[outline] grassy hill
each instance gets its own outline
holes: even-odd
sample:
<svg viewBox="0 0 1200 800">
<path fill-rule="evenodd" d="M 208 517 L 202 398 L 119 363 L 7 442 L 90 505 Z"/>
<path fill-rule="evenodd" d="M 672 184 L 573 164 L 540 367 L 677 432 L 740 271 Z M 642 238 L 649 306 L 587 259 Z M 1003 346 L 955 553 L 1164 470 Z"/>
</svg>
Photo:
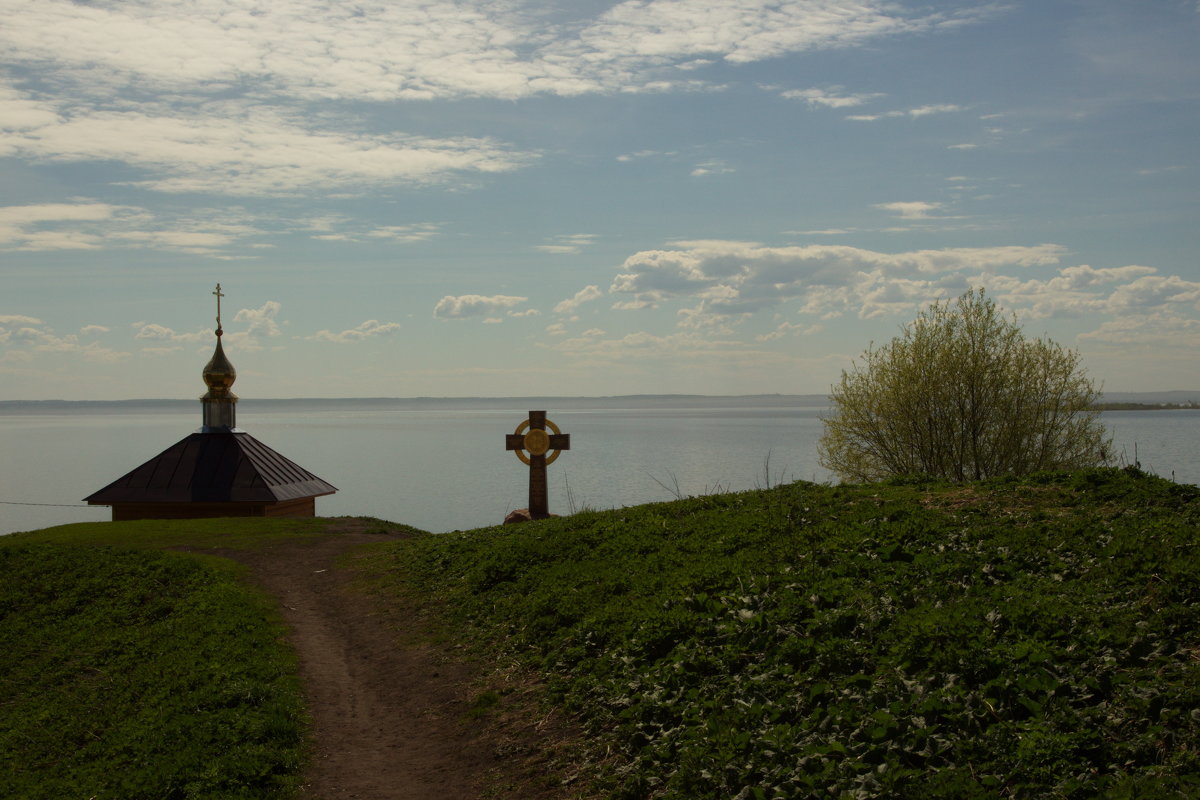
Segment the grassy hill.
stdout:
<svg viewBox="0 0 1200 800">
<path fill-rule="evenodd" d="M 748 493 L 716 495 L 463 533 L 430 535 L 373 546 L 374 590 L 403 596 L 487 662 L 518 663 L 544 687 L 545 703 L 574 714 L 585 734 L 567 796 L 625 798 L 1196 797 L 1200 786 L 1200 491 L 1129 470 L 1108 469 L 961 486 L 903 483 L 840 488 L 801 483 Z M 215 521 L 68 526 L 0 540 L 0 797 L 286 797 L 294 791 L 303 748 L 303 728 L 291 663 L 265 599 L 243 586 L 229 561 L 161 551 L 166 547 L 252 547 L 270 537 L 310 535 L 322 521 Z M 506 686 L 481 687 L 478 714 L 504 710 Z"/>
<path fill-rule="evenodd" d="M 163 551 L 168 547 L 253 547 L 282 536 L 303 536 L 323 528 L 316 521 L 221 520 L 81 524 L 0 537 L 0 798 L 93 798 L 97 800 L 283 798 L 293 796 L 304 759 L 304 720 L 294 659 L 284 643 L 272 602 L 240 581 L 242 570 L 227 559 Z"/>
<path fill-rule="evenodd" d="M 579 715 L 588 733 L 587 773 L 604 795 L 619 798 L 978 797 L 1200 797 L 1200 490 L 1130 471 L 1098 470 L 966 486 L 909 484 L 839 487 L 804 484 L 595 513 L 510 528 L 426 537 L 388 547 L 379 565 L 393 574 L 397 589 L 445 603 L 460 636 L 497 658 L 516 658 L 543 674 L 552 701 Z"/>
</svg>

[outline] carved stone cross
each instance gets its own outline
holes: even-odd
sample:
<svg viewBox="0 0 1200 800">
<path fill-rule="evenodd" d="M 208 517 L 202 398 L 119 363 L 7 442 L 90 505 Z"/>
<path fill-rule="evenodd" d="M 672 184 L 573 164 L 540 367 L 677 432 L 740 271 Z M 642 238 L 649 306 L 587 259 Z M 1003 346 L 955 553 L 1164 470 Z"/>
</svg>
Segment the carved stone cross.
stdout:
<svg viewBox="0 0 1200 800">
<path fill-rule="evenodd" d="M 541 519 L 549 516 L 546 466 L 556 460 L 562 450 L 570 450 L 570 435 L 562 433 L 554 423 L 546 419 L 545 410 L 529 411 L 529 418 L 518 426 L 513 434 L 506 435 L 506 450 L 514 451 L 520 460 L 529 466 L 529 514 L 532 519 Z M 546 433 L 547 426 L 554 434 Z"/>
</svg>

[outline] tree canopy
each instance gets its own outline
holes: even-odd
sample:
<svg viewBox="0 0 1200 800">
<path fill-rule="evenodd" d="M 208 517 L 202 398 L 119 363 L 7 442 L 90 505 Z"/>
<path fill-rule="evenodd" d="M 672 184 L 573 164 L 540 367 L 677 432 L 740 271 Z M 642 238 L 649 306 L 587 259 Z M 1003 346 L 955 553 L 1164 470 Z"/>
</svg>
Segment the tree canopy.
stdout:
<svg viewBox="0 0 1200 800">
<path fill-rule="evenodd" d="M 831 390 L 832 413 L 826 418 L 819 447 L 821 464 L 847 482 L 868 482 L 896 476 L 917 474 L 956 481 L 976 480 L 1001 475 L 1092 466 L 1106 462 L 1112 445 L 1093 406 L 1100 394 L 1081 366 L 1079 354 L 1047 339 L 1026 339 L 1014 317 L 1004 316 L 982 289 L 970 291 L 953 301 L 934 303 L 896 337 L 877 349 L 873 344 Z"/>
</svg>

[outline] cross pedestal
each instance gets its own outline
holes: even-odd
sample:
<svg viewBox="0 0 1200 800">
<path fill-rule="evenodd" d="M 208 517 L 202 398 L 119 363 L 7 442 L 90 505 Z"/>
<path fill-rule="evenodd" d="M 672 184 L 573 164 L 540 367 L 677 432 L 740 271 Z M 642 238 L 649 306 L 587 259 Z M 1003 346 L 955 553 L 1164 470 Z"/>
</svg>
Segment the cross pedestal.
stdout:
<svg viewBox="0 0 1200 800">
<path fill-rule="evenodd" d="M 529 498 L 528 511 L 532 519 L 548 518 L 548 488 L 546 467 L 558 457 L 562 450 L 570 450 L 570 435 L 562 433 L 554 423 L 546 419 L 545 410 L 529 411 L 529 418 L 518 426 L 513 434 L 506 434 L 506 450 L 514 451 L 519 459 L 529 466 Z M 553 433 L 547 433 L 547 426 Z"/>
</svg>

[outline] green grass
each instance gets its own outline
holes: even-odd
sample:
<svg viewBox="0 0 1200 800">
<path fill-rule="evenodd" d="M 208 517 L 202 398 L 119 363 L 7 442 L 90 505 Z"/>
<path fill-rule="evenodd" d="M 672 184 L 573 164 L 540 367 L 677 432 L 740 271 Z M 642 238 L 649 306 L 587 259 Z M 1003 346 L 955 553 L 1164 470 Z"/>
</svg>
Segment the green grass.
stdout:
<svg viewBox="0 0 1200 800">
<path fill-rule="evenodd" d="M 75 545 L 106 545 L 124 548 L 147 548 L 158 549 L 174 547 L 241 549 L 257 548 L 300 535 L 319 535 L 325 531 L 329 521 L 321 518 L 299 519 L 271 518 L 229 518 L 216 521 L 209 519 L 169 520 L 144 520 L 115 523 L 111 522 L 78 523 L 0 536 L 0 548 L 30 542 Z"/>
<path fill-rule="evenodd" d="M 390 574 L 396 588 L 444 613 L 448 629 L 490 658 L 516 658 L 543 676 L 551 701 L 574 712 L 588 734 L 590 793 L 617 798 L 970 798 L 974 797 L 1133 798 L 1200 797 L 1200 491 L 1128 470 L 1106 469 L 963 486 L 903 482 L 859 487 L 830 487 L 803 483 L 750 493 L 718 495 L 471 532 L 421 537 L 383 547 L 376 566 Z"/>
<path fill-rule="evenodd" d="M 1200 491 L 1129 470 L 1105 469 L 955 487 L 913 480 L 853 488 L 798 484 L 753 492 L 718 495 L 376 545 L 371 590 L 404 593 L 413 619 L 438 618 L 442 635 L 458 638 L 492 663 L 518 662 L 540 677 L 547 703 L 570 711 L 586 733 L 572 794 L 621 798 L 1144 798 L 1200 796 Z M 0 537 L 0 798 L 287 798 L 294 795 L 304 758 L 303 719 L 293 663 L 268 600 L 242 584 L 239 567 L 226 560 L 163 550 L 243 549 L 322 532 L 329 521 L 263 519 L 84 524 Z M 467 715 L 487 723 L 506 702 L 505 686 L 479 685 Z"/>
<path fill-rule="evenodd" d="M 228 560 L 160 551 L 169 546 L 247 548 L 281 537 L 316 533 L 324 521 L 211 520 L 73 525 L 0 538 L 0 766 L 0 798 L 174 799 L 283 798 L 293 796 L 304 760 L 305 728 L 294 658 L 284 644 L 272 602 L 240 581 L 241 569 Z"/>
</svg>

